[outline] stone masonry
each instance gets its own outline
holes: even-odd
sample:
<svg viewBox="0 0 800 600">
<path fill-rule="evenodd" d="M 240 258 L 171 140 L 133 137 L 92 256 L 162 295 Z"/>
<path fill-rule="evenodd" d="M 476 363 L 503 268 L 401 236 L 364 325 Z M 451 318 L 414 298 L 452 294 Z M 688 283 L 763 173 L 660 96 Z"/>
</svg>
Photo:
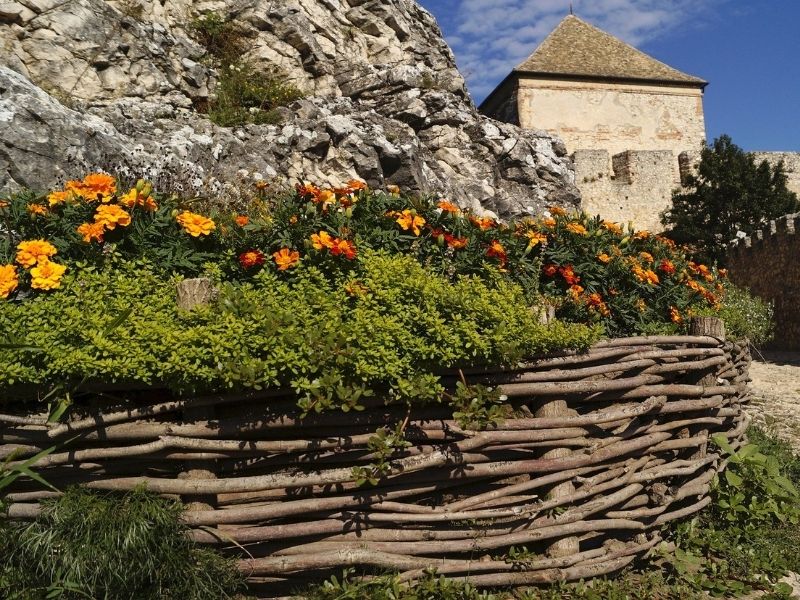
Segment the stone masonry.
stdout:
<svg viewBox="0 0 800 600">
<path fill-rule="evenodd" d="M 751 237 L 742 238 L 730 251 L 728 261 L 731 280 L 738 285 L 748 288 L 754 295 L 774 303 L 776 328 L 775 338 L 772 343 L 774 347 L 785 350 L 800 350 L 800 313 L 797 306 L 797 300 L 800 293 L 800 263 L 796 260 L 800 253 L 800 213 L 794 213 L 777 219 Z"/>
</svg>

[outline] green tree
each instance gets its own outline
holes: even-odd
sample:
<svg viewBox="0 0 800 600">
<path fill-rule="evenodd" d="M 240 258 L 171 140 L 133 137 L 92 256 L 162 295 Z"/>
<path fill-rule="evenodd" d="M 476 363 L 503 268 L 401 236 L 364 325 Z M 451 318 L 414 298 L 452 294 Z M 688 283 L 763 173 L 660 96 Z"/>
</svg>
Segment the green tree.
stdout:
<svg viewBox="0 0 800 600">
<path fill-rule="evenodd" d="M 724 265 L 729 243 L 743 232 L 748 235 L 765 226 L 770 220 L 785 214 L 797 211 L 800 207 L 797 196 L 786 187 L 787 179 L 782 161 L 773 167 L 766 160 L 758 164 L 752 154 L 742 150 L 726 135 L 722 135 L 702 151 L 697 173 L 689 177 L 685 191 L 673 192 L 672 207 L 662 214 L 662 223 L 667 229 L 667 235 L 677 242 L 686 245 L 696 260 Z"/>
</svg>

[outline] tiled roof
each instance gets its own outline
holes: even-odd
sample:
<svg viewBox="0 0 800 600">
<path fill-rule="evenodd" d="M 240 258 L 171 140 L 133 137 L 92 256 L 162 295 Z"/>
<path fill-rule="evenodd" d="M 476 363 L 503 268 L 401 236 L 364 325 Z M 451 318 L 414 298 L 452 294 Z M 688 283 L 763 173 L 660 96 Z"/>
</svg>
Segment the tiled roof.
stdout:
<svg viewBox="0 0 800 600">
<path fill-rule="evenodd" d="M 567 15 L 556 28 L 525 61 L 514 70 L 522 72 L 588 77 L 660 81 L 702 85 L 707 84 L 704 80 L 677 70 L 653 58 L 607 33 L 585 22 L 573 15 Z"/>
</svg>

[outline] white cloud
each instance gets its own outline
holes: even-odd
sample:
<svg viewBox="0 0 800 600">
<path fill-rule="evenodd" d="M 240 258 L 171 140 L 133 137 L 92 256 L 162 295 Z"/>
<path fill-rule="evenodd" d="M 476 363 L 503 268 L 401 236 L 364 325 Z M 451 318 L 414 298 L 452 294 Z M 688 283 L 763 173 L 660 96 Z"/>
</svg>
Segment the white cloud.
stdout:
<svg viewBox="0 0 800 600">
<path fill-rule="evenodd" d="M 569 11 L 569 0 L 459 0 L 447 38 L 456 56 L 459 66 L 467 79 L 471 93 L 476 100 L 480 100 L 487 94 L 516 66 L 524 60 Z M 577 16 L 633 45 L 637 46 L 669 33 L 679 27 L 695 25 L 709 9 L 728 0 L 572 0 L 574 11 Z"/>
</svg>

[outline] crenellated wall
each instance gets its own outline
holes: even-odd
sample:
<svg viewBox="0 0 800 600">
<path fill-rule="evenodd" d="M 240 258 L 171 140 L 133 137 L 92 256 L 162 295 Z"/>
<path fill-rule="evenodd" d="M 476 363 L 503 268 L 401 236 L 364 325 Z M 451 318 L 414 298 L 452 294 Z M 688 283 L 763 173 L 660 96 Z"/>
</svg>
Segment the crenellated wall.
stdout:
<svg viewBox="0 0 800 600">
<path fill-rule="evenodd" d="M 736 284 L 747 288 L 758 297 L 775 303 L 776 334 L 772 345 L 778 348 L 790 350 L 800 350 L 800 312 L 798 304 L 800 295 L 800 213 L 793 213 L 770 222 L 769 226 L 751 236 L 739 240 L 729 251 L 729 268 L 731 280 Z"/>
<path fill-rule="evenodd" d="M 612 155 L 605 150 L 577 150 L 572 156 L 576 175 L 575 182 L 582 195 L 582 208 L 591 215 L 599 214 L 605 219 L 623 223 L 632 221 L 636 228 L 657 231 L 661 230 L 660 213 L 670 207 L 672 191 L 681 186 L 681 178 L 689 172 L 691 161 L 685 152 L 677 156 L 670 150 L 632 150 Z"/>
</svg>

